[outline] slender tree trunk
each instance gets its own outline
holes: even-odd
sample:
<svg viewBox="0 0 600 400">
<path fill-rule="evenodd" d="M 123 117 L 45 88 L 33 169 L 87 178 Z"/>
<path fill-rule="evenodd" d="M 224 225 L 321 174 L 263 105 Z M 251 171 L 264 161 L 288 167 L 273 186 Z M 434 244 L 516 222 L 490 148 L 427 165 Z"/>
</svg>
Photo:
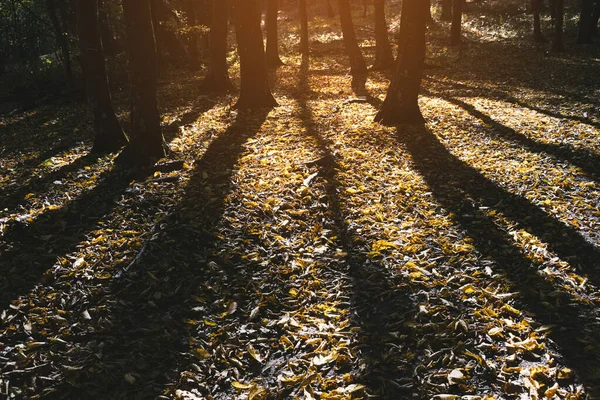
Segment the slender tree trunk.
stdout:
<svg viewBox="0 0 600 400">
<path fill-rule="evenodd" d="M 213 6 L 212 8 L 213 0 L 190 0 L 194 5 L 196 11 L 197 19 L 197 23 L 202 26 L 207 27 L 212 26 Z M 210 39 L 209 34 L 205 33 L 201 35 L 200 40 L 201 58 L 204 58 L 205 54 L 210 54 Z M 221 0 L 227 4 L 228 4 L 228 0 Z"/>
<path fill-rule="evenodd" d="M 335 12 L 331 4 L 331 0 L 326 0 L 327 14 L 328 17 L 330 18 L 334 18 L 335 16 Z"/>
<path fill-rule="evenodd" d="M 555 8 L 555 21 L 554 19 L 555 32 L 553 44 L 553 51 L 564 51 L 563 36 L 564 14 L 564 5 L 563 0 L 554 0 Z"/>
<path fill-rule="evenodd" d="M 374 0 L 375 29 L 376 45 L 376 52 L 375 61 L 372 69 L 379 70 L 387 69 L 393 66 L 394 62 L 394 58 L 388 35 L 385 13 L 385 0 Z"/>
<path fill-rule="evenodd" d="M 187 52 L 189 57 L 190 67 L 194 70 L 198 70 L 200 67 L 199 55 L 198 46 L 198 39 L 197 41 L 198 34 L 196 30 L 197 26 L 196 15 L 196 11 L 194 5 L 194 0 L 183 0 L 184 11 L 186 19 L 186 23 L 190 31 L 187 37 Z"/>
<path fill-rule="evenodd" d="M 160 115 L 158 110 L 156 93 L 157 89 L 158 67 L 156 45 L 149 0 L 122 0 L 123 11 L 128 41 L 130 82 L 131 88 L 131 124 L 130 141 L 117 160 L 126 164 L 142 165 L 151 163 L 165 155 L 165 145 L 160 124 Z"/>
<path fill-rule="evenodd" d="M 308 22 L 308 20 L 306 0 L 298 0 L 299 12 L 301 30 L 300 45 L 300 54 L 303 56 L 309 56 L 310 49 L 309 48 Z"/>
<path fill-rule="evenodd" d="M 462 14 L 463 4 L 465 0 L 453 0 L 452 24 L 451 27 L 450 44 L 453 46 L 457 46 L 461 43 L 462 29 Z"/>
<path fill-rule="evenodd" d="M 155 40 L 157 43 L 159 51 L 162 50 L 170 55 L 170 61 L 174 64 L 183 64 L 188 58 L 187 52 L 184 46 L 176 35 L 175 31 L 171 28 L 170 23 L 174 16 L 169 7 L 165 4 L 164 0 L 150 0 L 151 2 L 152 19 L 155 35 Z"/>
<path fill-rule="evenodd" d="M 114 55 L 116 51 L 115 46 L 114 38 L 110 27 L 108 13 L 107 15 L 105 0 L 98 0 L 98 22 L 102 44 L 103 49 L 105 55 L 109 56 Z M 85 3 L 81 3 L 80 8 L 88 5 Z"/>
<path fill-rule="evenodd" d="M 400 27 L 403 31 L 399 52 L 400 56 L 397 58 L 394 76 L 388 88 L 385 100 L 376 116 L 375 121 L 385 125 L 393 125 L 405 123 L 422 123 L 424 120 L 418 104 L 418 98 L 424 66 L 426 43 L 425 38 L 427 15 L 427 2 L 420 0 L 404 0 L 401 14 L 406 16 L 406 23 Z"/>
<path fill-rule="evenodd" d="M 339 0 L 338 4 L 341 24 L 345 49 L 350 61 L 351 73 L 356 76 L 366 74 L 367 69 L 366 64 L 358 44 L 353 24 L 349 0 Z"/>
<path fill-rule="evenodd" d="M 236 25 L 236 34 L 238 45 L 238 51 L 240 59 L 240 69 L 241 81 L 240 96 L 234 108 L 245 109 L 267 107 L 272 107 L 278 104 L 271 93 L 268 82 L 268 73 L 260 23 L 261 18 L 256 0 L 234 0 L 234 10 Z"/>
<path fill-rule="evenodd" d="M 580 14 L 577 44 L 589 44 L 593 43 L 592 39 L 593 29 L 592 25 L 594 21 L 593 22 L 594 4 L 594 0 L 581 0 L 581 9 Z"/>
<path fill-rule="evenodd" d="M 71 82 L 73 78 L 71 57 L 67 34 L 61 25 L 56 12 L 57 10 L 54 0 L 46 0 L 46 6 L 48 13 L 54 32 L 57 43 L 60 49 L 63 60 L 65 75 L 68 81 Z"/>
<path fill-rule="evenodd" d="M 545 40 L 542 34 L 541 29 L 540 13 L 541 9 L 541 0 L 531 0 L 531 4 L 533 16 L 533 30 L 534 40 L 537 42 L 544 42 Z"/>
<path fill-rule="evenodd" d="M 592 14 L 592 18 L 591 27 L 592 35 L 593 37 L 597 36 L 597 29 L 600 18 L 600 0 L 596 0 L 594 3 L 594 10 Z"/>
<path fill-rule="evenodd" d="M 266 28 L 267 32 L 266 55 L 268 66 L 276 67 L 284 64 L 279 56 L 278 35 L 278 0 L 268 0 L 267 7 L 267 11 Z"/>
<path fill-rule="evenodd" d="M 98 21 L 98 5 L 97 0 L 78 0 L 82 3 L 78 10 L 79 44 L 88 104 L 93 116 L 95 135 L 92 152 L 98 153 L 118 151 L 126 142 L 126 138 L 113 110 L 106 71 L 105 62 Z"/>
<path fill-rule="evenodd" d="M 229 78 L 227 60 L 227 45 L 229 10 L 229 2 L 226 0 L 212 0 L 212 13 L 209 43 L 210 56 L 207 74 L 201 86 L 201 90 L 209 92 L 228 92 L 234 88 Z"/>
<path fill-rule="evenodd" d="M 442 0 L 441 3 L 441 20 L 444 21 L 451 21 L 452 19 L 452 0 Z"/>
</svg>

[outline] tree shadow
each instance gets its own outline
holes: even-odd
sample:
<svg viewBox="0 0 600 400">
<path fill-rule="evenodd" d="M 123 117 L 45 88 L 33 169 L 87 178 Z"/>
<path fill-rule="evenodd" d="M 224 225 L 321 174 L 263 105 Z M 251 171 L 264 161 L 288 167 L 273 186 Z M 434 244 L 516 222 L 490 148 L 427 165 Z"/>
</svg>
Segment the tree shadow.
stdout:
<svg viewBox="0 0 600 400">
<path fill-rule="evenodd" d="M 516 249 L 511 234 L 500 227 L 481 207 L 499 210 L 509 218 L 518 222 L 520 226 L 530 231 L 549 243 L 549 247 L 564 259 L 570 260 L 571 265 L 583 267 L 590 273 L 589 277 L 598 286 L 597 265 L 600 259 L 598 249 L 583 239 L 577 231 L 555 220 L 525 199 L 507 192 L 456 157 L 449 152 L 433 133 L 423 127 L 410 131 L 399 128 L 397 135 L 400 144 L 406 146 L 412 157 L 416 169 L 423 177 L 440 205 L 455 215 L 455 219 L 469 236 L 474 239 L 476 248 L 486 259 L 493 260 L 498 271 L 504 273 L 519 292 L 519 302 L 534 315 L 541 324 L 558 324 L 549 336 L 559 348 L 559 353 L 569 367 L 578 372 L 585 385 L 591 388 L 598 384 L 598 378 L 593 373 L 600 355 L 597 350 L 582 351 L 582 345 L 578 340 L 583 329 L 595 330 L 597 323 L 597 310 L 592 305 L 570 301 L 568 295 L 542 277 L 533 263 Z M 556 299 L 556 303 L 548 308 L 548 299 Z"/>
<path fill-rule="evenodd" d="M 169 143 L 175 139 L 179 133 L 181 128 L 194 123 L 204 113 L 209 110 L 217 104 L 217 99 L 207 96 L 201 94 L 192 104 L 192 108 L 182 114 L 178 115 L 176 119 L 163 128 L 163 135 L 166 142 Z"/>
<path fill-rule="evenodd" d="M 0 252 L 2 259 L 0 274 L 0 305 L 5 309 L 10 301 L 28 292 L 44 277 L 48 280 L 54 279 L 53 274 L 43 274 L 57 263 L 57 257 L 75 250 L 85 238 L 87 233 L 97 227 L 97 223 L 116 206 L 119 198 L 132 180 L 146 176 L 151 170 L 130 170 L 115 168 L 99 176 L 99 183 L 93 188 L 59 209 L 47 211 L 30 223 L 26 221 L 15 221 L 6 229 L 3 240 L 0 244 Z"/>
<path fill-rule="evenodd" d="M 437 88 L 438 93 L 434 93 L 430 88 L 429 93 L 431 95 L 435 94 L 446 100 L 459 97 L 483 97 L 489 99 L 494 99 L 507 102 L 517 106 L 526 108 L 539 113 L 553 118 L 570 120 L 579 122 L 596 128 L 600 128 L 600 123 L 594 121 L 588 117 L 569 115 L 539 107 L 518 99 L 503 90 L 492 88 L 479 88 L 465 84 L 466 83 L 441 81 L 432 77 L 425 77 L 426 80 L 435 84 L 446 88 L 446 90 L 452 90 L 452 94 L 445 93 Z"/>
<path fill-rule="evenodd" d="M 478 110 L 473 106 L 455 98 L 446 98 L 447 101 L 460 107 L 476 118 L 480 120 L 487 125 L 492 127 L 493 129 L 486 130 L 486 134 L 508 140 L 518 144 L 522 146 L 529 151 L 539 153 L 545 153 L 559 159 L 563 159 L 582 169 L 587 174 L 596 181 L 600 181 L 600 156 L 592 151 L 585 149 L 575 149 L 572 145 L 564 144 L 542 143 L 528 137 L 496 121 L 489 116 Z"/>
<path fill-rule="evenodd" d="M 414 365 L 403 357 L 402 353 L 417 342 L 406 325 L 415 318 L 419 309 L 405 287 L 405 283 L 400 276 L 390 273 L 382 263 L 366 258 L 369 245 L 362 240 L 359 234 L 351 230 L 346 222 L 343 201 L 339 193 L 343 192 L 343 186 L 338 177 L 338 172 L 343 170 L 337 160 L 332 150 L 335 146 L 318 132 L 311 109 L 306 95 L 299 97 L 300 115 L 306 130 L 306 137 L 314 141 L 321 156 L 318 162 L 313 163 L 318 169 L 319 177 L 324 180 L 327 201 L 335 226 L 338 245 L 346 255 L 340 265 L 332 266 L 351 279 L 351 296 L 353 325 L 359 327 L 358 340 L 359 356 L 361 365 L 358 382 L 366 384 L 373 395 L 388 399 L 408 398 L 415 390 L 413 380 Z M 309 64 L 303 64 L 299 74 L 300 86 L 304 93 L 310 93 L 308 82 Z"/>
<path fill-rule="evenodd" d="M 78 342 L 102 343 L 103 355 L 101 360 L 94 360 L 87 370 L 78 376 L 75 385 L 63 383 L 64 389 L 73 396 L 98 393 L 107 398 L 153 398 L 166 390 L 164 386 L 177 379 L 177 374 L 218 360 L 203 359 L 193 349 L 213 334 L 226 336 L 233 333 L 220 331 L 203 325 L 195 326 L 185 321 L 206 319 L 223 312 L 218 310 L 226 289 L 236 299 L 239 309 L 246 307 L 246 286 L 251 282 L 252 270 L 241 270 L 215 256 L 222 240 L 217 228 L 223 221 L 227 197 L 235 187 L 233 178 L 239 156 L 244 150 L 245 143 L 257 133 L 269 114 L 268 108 L 238 114 L 233 124 L 212 141 L 200 159 L 196 160 L 184 197 L 177 205 L 177 209 L 155 225 L 149 239 L 131 264 L 126 267 L 95 302 L 108 305 L 107 322 L 72 339 Z M 181 387 L 187 387 L 186 379 L 191 375 L 184 372 L 182 378 Z M 122 378 L 129 373 L 135 379 L 129 383 Z M 200 308 L 196 301 L 201 295 L 204 299 Z M 98 369 L 103 371 L 102 379 L 98 379 Z M 209 392 L 213 389 L 202 386 Z"/>
</svg>

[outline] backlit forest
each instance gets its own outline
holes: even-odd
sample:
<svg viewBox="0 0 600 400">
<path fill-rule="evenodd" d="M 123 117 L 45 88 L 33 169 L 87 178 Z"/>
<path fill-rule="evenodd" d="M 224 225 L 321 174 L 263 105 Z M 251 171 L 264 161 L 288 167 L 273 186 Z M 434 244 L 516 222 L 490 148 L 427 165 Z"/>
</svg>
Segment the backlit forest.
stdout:
<svg viewBox="0 0 600 400">
<path fill-rule="evenodd" d="M 407 399 L 458 400 L 600 400 L 600 71 L 600 0 L 0 0 L 0 399 L 400 400 Z"/>
</svg>

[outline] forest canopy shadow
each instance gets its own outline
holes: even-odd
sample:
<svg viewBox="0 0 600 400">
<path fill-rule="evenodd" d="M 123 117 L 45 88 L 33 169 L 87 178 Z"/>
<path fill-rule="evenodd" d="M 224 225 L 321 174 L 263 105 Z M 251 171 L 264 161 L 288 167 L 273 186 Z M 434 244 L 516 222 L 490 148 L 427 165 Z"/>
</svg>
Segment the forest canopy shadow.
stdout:
<svg viewBox="0 0 600 400">
<path fill-rule="evenodd" d="M 499 226 L 481 207 L 499 210 L 525 228 L 548 242 L 551 249 L 574 265 L 585 266 L 597 285 L 597 275 L 598 250 L 584 240 L 576 231 L 557 221 L 521 197 L 510 194 L 450 153 L 434 134 L 425 128 L 421 127 L 411 130 L 399 127 L 397 134 L 399 143 L 407 148 L 413 159 L 416 169 L 423 177 L 440 205 L 453 213 L 457 222 L 474 241 L 476 248 L 486 259 L 493 260 L 499 272 L 504 273 L 519 293 L 519 301 L 542 324 L 559 324 L 560 328 L 555 329 L 549 336 L 558 346 L 566 364 L 579 373 L 586 385 L 593 387 L 599 383 L 593 373 L 599 354 L 594 351 L 581 353 L 578 342 L 582 329 L 597 329 L 593 307 L 570 301 L 569 295 L 559 290 L 539 274 L 536 266 L 516 248 L 510 234 Z M 543 303 L 553 296 L 559 296 L 554 309 L 548 309 Z"/>
</svg>

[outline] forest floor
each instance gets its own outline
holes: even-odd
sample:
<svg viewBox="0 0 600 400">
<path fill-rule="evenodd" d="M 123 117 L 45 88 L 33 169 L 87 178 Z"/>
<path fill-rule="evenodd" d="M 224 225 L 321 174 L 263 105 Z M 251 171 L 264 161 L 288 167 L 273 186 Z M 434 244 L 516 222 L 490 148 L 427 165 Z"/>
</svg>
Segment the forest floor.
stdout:
<svg viewBox="0 0 600 400">
<path fill-rule="evenodd" d="M 367 98 L 353 94 L 337 20 L 316 15 L 310 24 L 312 54 L 308 64 L 295 55 L 298 32 L 293 13 L 281 12 L 283 65 L 270 76 L 279 107 L 242 113 L 231 109 L 235 95 L 216 97 L 198 93 L 201 76 L 180 68 L 164 72 L 159 95 L 172 156 L 149 169 L 130 170 L 113 166 L 113 156 L 94 158 L 88 155 L 91 132 L 84 104 L 52 102 L 24 112 L 5 113 L 0 124 L 0 398 L 27 398 L 336 399 L 573 399 L 600 398 L 600 67 L 600 47 L 572 45 L 568 37 L 568 52 L 557 54 L 529 41 L 527 14 L 491 14 L 474 6 L 466 18 L 467 38 L 460 51 L 446 47 L 448 26 L 439 22 L 430 31 L 428 65 L 420 102 L 427 123 L 421 127 L 386 128 L 371 122 L 384 96 L 389 76 L 371 71 L 366 84 Z M 374 47 L 371 18 L 356 10 L 355 22 L 367 60 L 372 62 Z M 115 98 L 126 121 L 126 92 L 116 90 Z M 398 16 L 395 5 L 387 15 Z"/>
</svg>

